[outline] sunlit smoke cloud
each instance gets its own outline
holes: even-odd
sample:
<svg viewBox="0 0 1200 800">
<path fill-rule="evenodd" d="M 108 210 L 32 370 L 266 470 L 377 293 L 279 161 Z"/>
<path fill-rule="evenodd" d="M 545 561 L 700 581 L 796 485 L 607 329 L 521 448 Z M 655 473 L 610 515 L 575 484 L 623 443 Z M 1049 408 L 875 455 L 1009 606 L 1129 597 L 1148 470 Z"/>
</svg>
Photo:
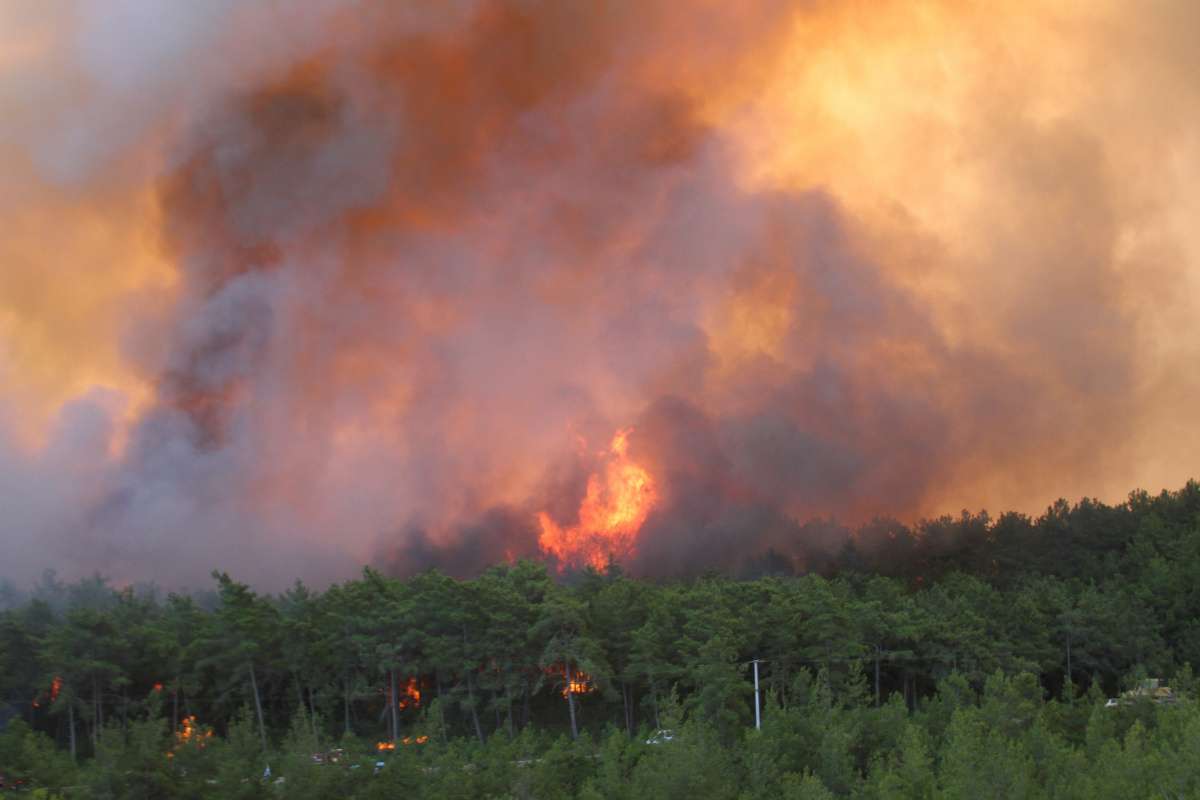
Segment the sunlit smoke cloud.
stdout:
<svg viewBox="0 0 1200 800">
<path fill-rule="evenodd" d="M 638 574 L 675 574 L 734 565 L 750 555 L 826 538 L 815 516 L 854 524 L 884 513 L 907 518 L 970 507 L 1037 509 L 1059 495 L 1122 493 L 1186 480 L 1198 436 L 1187 415 L 1194 392 L 1198 240 L 1186 212 L 1197 210 L 1196 55 L 1178 39 L 1194 10 L 1167 1 L 1138 9 L 1031 4 L 1019 14 L 939 4 L 747 3 L 572 4 L 498 1 L 370 6 L 329 0 L 286 11 L 275 5 L 217 2 L 184 7 L 125 0 L 113 3 L 13 3 L 0 13 L 0 124 L 0 207 L 10 230 L 0 243 L 0 539 L 11 552 L 0 574 L 26 577 L 44 566 L 180 584 L 225 566 L 263 583 L 342 578 L 364 561 L 469 574 L 501 560 L 538 555 L 539 517 L 570 530 L 614 432 L 629 429 L 629 457 L 653 476 L 655 495 L 626 562 Z"/>
</svg>

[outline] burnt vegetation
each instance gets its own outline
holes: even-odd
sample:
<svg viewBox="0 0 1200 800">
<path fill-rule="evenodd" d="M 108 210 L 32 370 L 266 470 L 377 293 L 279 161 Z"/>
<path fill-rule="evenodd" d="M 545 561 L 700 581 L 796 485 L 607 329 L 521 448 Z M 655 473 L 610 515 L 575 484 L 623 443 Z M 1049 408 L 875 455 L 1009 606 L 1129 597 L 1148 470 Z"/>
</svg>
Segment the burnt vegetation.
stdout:
<svg viewBox="0 0 1200 800">
<path fill-rule="evenodd" d="M 799 575 L 796 556 L 769 551 L 724 573 L 635 581 L 616 566 L 558 574 L 532 560 L 498 565 L 464 581 L 433 571 L 395 578 L 367 568 L 361 578 L 314 591 L 299 583 L 281 594 L 263 594 L 218 572 L 213 590 L 165 594 L 152 586 L 116 588 L 100 576 L 65 585 L 50 572 L 28 593 L 4 584 L 0 617 L 0 769 L 7 786 L 37 787 L 67 797 L 375 797 L 404 792 L 416 797 L 1082 797 L 1189 796 L 1200 788 L 1193 752 L 1200 730 L 1192 672 L 1200 662 L 1200 484 L 1191 482 L 1177 492 L 1134 493 L 1121 505 L 1058 502 L 1041 516 L 964 514 L 907 526 L 879 519 L 844 537 L 806 525 L 815 546 Z M 752 659 L 760 663 L 762 730 L 755 728 Z"/>
</svg>

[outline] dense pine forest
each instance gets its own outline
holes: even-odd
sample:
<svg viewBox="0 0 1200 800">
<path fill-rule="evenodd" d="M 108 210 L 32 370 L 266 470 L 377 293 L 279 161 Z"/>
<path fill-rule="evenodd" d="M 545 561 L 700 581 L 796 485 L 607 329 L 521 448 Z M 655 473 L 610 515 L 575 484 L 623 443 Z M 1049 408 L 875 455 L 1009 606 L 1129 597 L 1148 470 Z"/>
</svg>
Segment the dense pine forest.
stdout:
<svg viewBox="0 0 1200 800">
<path fill-rule="evenodd" d="M 728 574 L 633 580 L 618 568 L 559 575 L 531 561 L 499 565 L 468 581 L 431 571 L 402 579 L 367 569 L 360 578 L 317 591 L 298 583 L 279 595 L 262 594 L 219 571 L 210 590 L 180 594 L 143 586 L 115 588 L 100 576 L 66 585 L 49 573 L 27 592 L 5 584 L 0 602 L 0 772 L 7 787 L 51 797 L 746 798 L 1199 797 L 1200 721 L 1193 672 L 1200 663 L 1200 483 L 1175 492 L 1135 493 L 1122 505 L 1058 502 L 1038 518 L 963 514 L 907 526 L 883 519 L 864 526 L 829 551 L 796 545 L 803 558 L 770 552 Z M 755 728 L 754 660 L 758 665 L 761 729 Z"/>
</svg>

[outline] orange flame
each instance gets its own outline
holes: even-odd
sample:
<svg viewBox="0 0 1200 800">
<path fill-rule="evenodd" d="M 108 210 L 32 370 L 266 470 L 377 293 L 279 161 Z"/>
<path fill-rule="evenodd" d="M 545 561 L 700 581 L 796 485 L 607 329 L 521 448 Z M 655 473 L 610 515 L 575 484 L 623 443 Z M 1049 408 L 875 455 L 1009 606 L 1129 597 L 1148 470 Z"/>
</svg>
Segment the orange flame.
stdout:
<svg viewBox="0 0 1200 800">
<path fill-rule="evenodd" d="M 402 709 L 411 706 L 420 707 L 421 695 L 418 682 L 416 678 L 409 678 L 401 690 L 402 695 L 399 699 L 399 707 Z"/>
<path fill-rule="evenodd" d="M 638 532 L 657 500 L 655 483 L 646 469 L 630 460 L 627 452 L 629 436 L 633 429 L 617 431 L 608 450 L 603 474 L 595 473 L 590 476 L 585 496 L 580 505 L 578 525 L 563 528 L 545 512 L 538 513 L 540 529 L 539 544 L 543 552 L 554 555 L 562 565 L 588 566 L 603 569 L 609 559 L 619 560 L 627 558 L 635 552 Z"/>
<path fill-rule="evenodd" d="M 379 752 L 386 752 L 395 750 L 396 746 L 395 742 L 385 741 L 381 741 L 376 743 L 376 750 Z"/>
<path fill-rule="evenodd" d="M 544 670 L 546 674 L 561 675 L 564 679 L 562 694 L 565 699 L 570 694 L 577 695 L 591 693 L 595 688 L 590 675 L 576 668 L 569 672 L 565 666 L 555 665 Z"/>
<path fill-rule="evenodd" d="M 53 679 L 51 684 L 49 696 L 49 702 L 52 703 L 57 699 L 63 685 L 63 679 L 56 675 Z M 32 699 L 32 708 L 41 708 L 40 695 Z"/>
<path fill-rule="evenodd" d="M 396 703 L 401 710 L 411 707 L 416 708 L 420 707 L 422 695 L 419 678 L 411 677 L 404 680 L 397 689 Z M 392 687 L 387 683 L 377 691 L 386 698 L 388 703 L 392 703 Z"/>
<path fill-rule="evenodd" d="M 165 754 L 168 759 L 172 759 L 180 748 L 190 743 L 201 749 L 205 747 L 205 740 L 214 737 L 213 730 L 206 726 L 198 726 L 195 715 L 187 715 L 180 722 L 180 728 L 175 734 L 175 744 L 170 751 Z"/>
<path fill-rule="evenodd" d="M 200 742 L 204 739 L 213 737 L 213 729 L 205 727 L 201 728 L 197 726 L 195 715 L 188 715 L 181 720 L 180 729 L 176 734 L 177 741 L 181 744 L 191 741 L 195 741 Z"/>
</svg>

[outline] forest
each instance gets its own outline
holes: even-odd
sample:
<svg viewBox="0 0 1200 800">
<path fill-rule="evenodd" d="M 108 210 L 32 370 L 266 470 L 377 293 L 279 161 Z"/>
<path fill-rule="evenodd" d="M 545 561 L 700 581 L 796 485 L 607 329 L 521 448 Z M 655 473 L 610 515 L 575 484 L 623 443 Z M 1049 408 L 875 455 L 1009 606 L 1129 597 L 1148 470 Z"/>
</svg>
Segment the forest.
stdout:
<svg viewBox="0 0 1200 800">
<path fill-rule="evenodd" d="M 282 594 L 262 593 L 218 571 L 209 590 L 171 594 L 151 585 L 116 587 L 100 575 L 66 585 L 50 571 L 30 590 L 0 584 L 0 779 L 6 789 L 44 798 L 418 797 L 439 798 L 1064 798 L 1200 797 L 1200 717 L 1194 672 L 1200 663 L 1200 483 L 1174 491 L 1133 494 L 1122 504 L 1059 501 L 1040 516 L 964 514 L 905 526 L 889 519 L 868 522 L 830 552 L 766 553 L 729 574 L 631 578 L 618 567 L 560 574 L 540 563 L 517 560 L 464 580 L 433 571 L 398 578 L 367 568 L 359 578 L 316 590 L 298 582 Z M 757 664 L 761 727 L 756 727 L 755 660 Z"/>
</svg>

